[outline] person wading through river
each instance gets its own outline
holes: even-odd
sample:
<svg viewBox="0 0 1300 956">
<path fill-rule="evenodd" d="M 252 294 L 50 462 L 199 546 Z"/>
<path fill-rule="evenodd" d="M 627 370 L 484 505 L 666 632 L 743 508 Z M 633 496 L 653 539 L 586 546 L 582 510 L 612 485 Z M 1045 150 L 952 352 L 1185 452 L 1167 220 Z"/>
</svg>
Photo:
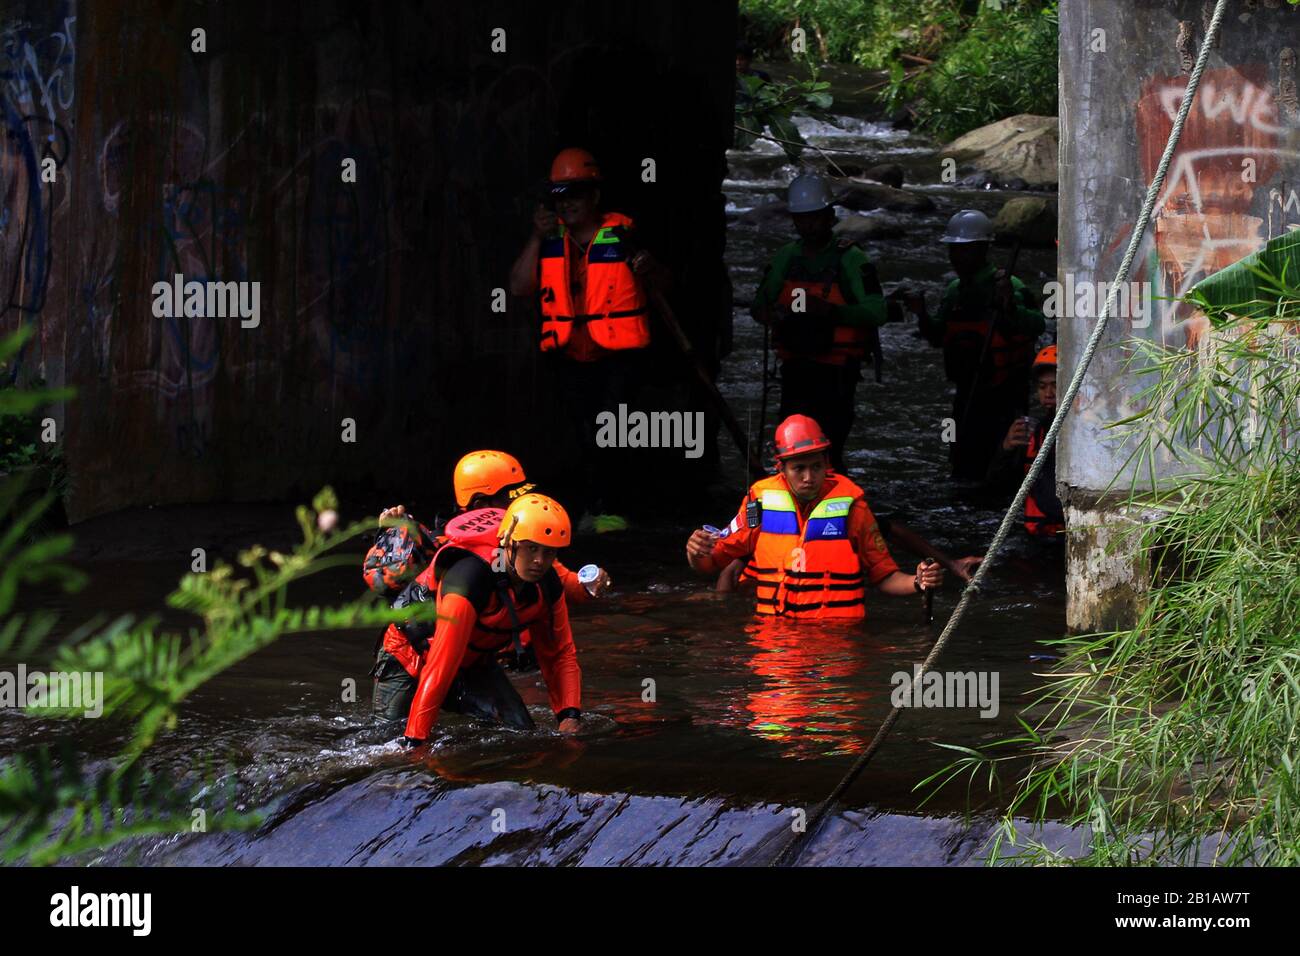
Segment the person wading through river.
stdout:
<svg viewBox="0 0 1300 956">
<path fill-rule="evenodd" d="M 751 313 L 756 320 L 771 328 L 781 366 L 781 399 L 779 415 L 783 419 L 797 413 L 810 416 L 824 425 L 831 444 L 830 461 L 835 470 L 844 471 L 843 449 L 854 419 L 856 385 L 861 379 L 860 366 L 878 327 L 889 321 L 889 312 L 875 269 L 861 249 L 849 241 L 838 241 L 832 231 L 836 221 L 829 183 L 817 174 L 796 176 L 788 189 L 788 208 L 799 240 L 785 245 L 776 253 L 757 291 Z"/>
<path fill-rule="evenodd" d="M 994 267 L 988 260 L 993 228 L 986 215 L 976 210 L 962 210 L 952 217 L 940 241 L 948 245 L 950 262 L 957 276 L 945 290 L 936 316 L 930 317 L 921 294 L 900 289 L 905 305 L 917 316 L 920 334 L 933 346 L 943 348 L 945 375 L 956 386 L 953 403 L 954 441 L 949 445 L 954 478 L 984 482 L 993 456 L 1012 421 L 1024 413 L 1035 340 L 1045 330 L 1044 316 L 1021 281 Z"/>
<path fill-rule="evenodd" d="M 513 502 L 504 513 L 494 508 L 468 512 L 447 523 L 448 542 L 417 580 L 422 601 L 436 596 L 437 621 L 406 623 L 399 628 L 409 648 L 402 654 L 419 660 L 418 684 L 406 723 L 402 744 L 411 747 L 427 741 L 440 708 L 530 731 L 535 726 L 529 711 L 496 660 L 497 653 L 513 643 L 518 653 L 520 633 L 529 627 L 559 732 L 570 734 L 580 731 L 581 679 L 563 588 L 553 566 L 558 549 L 568 546 L 572 531 L 567 513 L 555 500 L 530 492 Z"/>
<path fill-rule="evenodd" d="M 862 620 L 865 616 L 865 589 L 868 583 L 884 594 L 905 596 L 941 586 L 944 573 L 940 565 L 921 563 L 912 577 L 901 572 L 890 555 L 861 488 L 830 469 L 830 442 L 814 419 L 795 414 L 779 424 L 775 434 L 777 474 L 757 481 L 750 489 L 731 525 L 718 534 L 698 528 L 686 544 L 687 561 L 698 573 L 715 574 L 739 557 L 747 561 L 740 578 L 755 581 L 757 613 L 797 620 Z"/>
<path fill-rule="evenodd" d="M 632 467 L 627 455 L 597 446 L 597 416 L 602 412 L 617 413 L 621 403 L 634 408 L 636 395 L 646 375 L 645 352 L 651 340 L 647 291 L 642 282 L 667 285 L 667 272 L 644 250 L 634 251 L 633 222 L 627 215 L 601 210 L 600 169 L 588 151 L 570 147 L 554 157 L 547 194 L 555 208 L 539 205 L 534 213 L 533 230 L 511 270 L 509 286 L 512 296 L 538 296 L 542 318 L 540 349 L 553 358 L 567 416 L 580 428 L 582 509 L 596 532 L 624 530 L 627 521 L 618 515 L 604 514 L 599 488 L 620 486 L 619 473 Z M 597 455 L 606 452 L 597 468 Z"/>
<path fill-rule="evenodd" d="M 436 521 L 432 530 L 419 523 L 401 504 L 384 510 L 378 518 L 382 530 L 364 559 L 363 574 L 369 588 L 389 598 L 394 609 L 430 599 L 428 587 L 411 580 L 429 566 L 436 551 L 448 542 L 443 523 Z M 503 511 L 516 499 L 534 490 L 517 458 L 496 450 L 480 450 L 464 455 L 454 468 L 453 485 L 457 508 L 452 519 L 469 512 L 491 507 Z M 420 659 L 409 653 L 410 644 L 403 630 L 391 624 L 382 636 L 370 675 L 374 681 L 372 708 L 379 720 L 405 720 L 416 688 Z M 581 604 L 606 594 L 612 587 L 612 581 L 605 569 L 598 569 L 594 579 L 584 584 L 576 573 L 556 560 L 553 565 L 569 605 Z M 508 652 L 502 655 L 504 664 L 512 670 L 533 670 L 538 664 L 530 630 L 521 635 L 522 657 Z"/>
<path fill-rule="evenodd" d="M 1053 344 L 1040 351 L 1033 364 L 1037 404 L 1037 417 L 1018 417 L 1004 436 L 1000 451 L 990 467 L 990 484 L 998 484 L 1003 475 L 1013 475 L 1017 486 L 1028 472 L 1056 412 L 1057 347 Z M 1065 521 L 1062 507 L 1056 493 L 1055 452 L 1053 447 L 1025 501 L 1024 525 L 1029 534 L 1040 540 L 1058 542 L 1063 540 Z"/>
</svg>

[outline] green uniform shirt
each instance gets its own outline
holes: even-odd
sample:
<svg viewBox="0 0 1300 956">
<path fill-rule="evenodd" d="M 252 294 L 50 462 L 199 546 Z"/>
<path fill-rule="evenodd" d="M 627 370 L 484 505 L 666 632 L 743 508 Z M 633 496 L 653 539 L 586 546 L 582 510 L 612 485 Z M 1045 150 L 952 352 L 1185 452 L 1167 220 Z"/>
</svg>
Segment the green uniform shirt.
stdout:
<svg viewBox="0 0 1300 956">
<path fill-rule="evenodd" d="M 770 307 L 777 303 L 792 265 L 798 265 L 798 274 L 829 275 L 838 262 L 838 283 L 846 304 L 835 306 L 833 316 L 837 324 L 849 326 L 883 326 L 887 320 L 885 299 L 874 268 L 863 250 L 855 245 L 842 246 L 834 238 L 823 250 L 812 256 L 805 255 L 801 239 L 780 248 L 768 268 L 756 294 L 756 303 Z"/>
<path fill-rule="evenodd" d="M 968 283 L 956 278 L 949 284 L 942 297 L 937 313 L 920 329 L 932 346 L 942 344 L 945 326 L 949 317 L 959 310 L 970 316 L 977 316 L 984 312 L 995 310 L 994 296 L 997 268 L 990 263 L 979 270 Z M 1036 338 L 1045 330 L 1045 319 L 1026 286 L 1017 277 L 1011 276 L 1014 308 L 1009 317 L 998 316 L 997 329 L 1005 335 L 1017 334 Z"/>
</svg>

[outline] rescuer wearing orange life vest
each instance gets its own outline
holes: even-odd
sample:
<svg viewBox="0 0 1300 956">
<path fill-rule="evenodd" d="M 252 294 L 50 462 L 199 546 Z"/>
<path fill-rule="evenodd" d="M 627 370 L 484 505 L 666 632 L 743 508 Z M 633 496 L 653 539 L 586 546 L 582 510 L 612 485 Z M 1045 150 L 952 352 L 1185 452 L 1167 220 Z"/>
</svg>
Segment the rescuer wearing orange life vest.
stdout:
<svg viewBox="0 0 1300 956">
<path fill-rule="evenodd" d="M 958 277 L 946 287 L 936 316 L 928 315 L 923 297 L 915 293 L 903 293 L 907 307 L 917 315 L 919 332 L 931 345 L 943 348 L 946 377 L 956 385 L 952 417 L 957 426 L 950 450 L 954 478 L 983 482 L 1002 437 L 1014 418 L 1024 413 L 1035 341 L 1045 328 L 1044 316 L 1021 281 L 997 269 L 987 260 L 993 235 L 992 223 L 982 212 L 967 209 L 953 215 L 940 241 L 948 245 L 950 262 Z"/>
<path fill-rule="evenodd" d="M 506 509 L 513 500 L 535 489 L 536 485 L 528 480 L 520 462 L 508 453 L 492 450 L 479 450 L 463 455 L 454 468 L 453 483 L 457 515 L 473 510 L 484 508 Z M 612 581 L 605 569 L 598 569 L 598 576 L 589 586 L 579 582 L 577 574 L 557 560 L 554 565 L 570 604 L 581 604 L 612 589 Z M 402 504 L 383 510 L 379 517 L 381 526 L 402 520 L 413 521 Z M 440 526 L 435 522 L 434 534 L 440 538 Z"/>
<path fill-rule="evenodd" d="M 506 511 L 483 509 L 462 514 L 447 524 L 449 541 L 417 580 L 428 594 L 436 594 L 438 621 L 393 625 L 385 639 L 386 650 L 419 661 L 418 685 L 407 719 L 403 743 L 410 745 L 426 742 L 440 709 L 496 721 L 518 729 L 532 729 L 535 725 L 524 703 L 495 659 L 498 652 L 513 643 L 518 647 L 520 632 L 530 628 L 559 731 L 574 734 L 580 729 L 581 678 L 563 589 L 553 566 L 558 549 L 569 545 L 572 530 L 566 511 L 553 499 L 530 493 L 514 501 Z"/>
<path fill-rule="evenodd" d="M 538 297 L 542 319 L 540 349 L 556 359 L 558 378 L 569 416 L 581 428 L 583 508 L 595 521 L 596 530 L 619 530 L 626 525 L 618 516 L 598 516 L 596 416 L 603 411 L 617 412 L 620 404 L 631 406 L 646 372 L 644 357 L 651 340 L 650 313 L 644 281 L 666 282 L 664 270 L 645 250 L 635 249 L 632 220 L 623 214 L 601 210 L 601 174 L 593 155 L 579 148 L 562 149 L 552 163 L 548 192 L 554 210 L 539 204 L 534 215 L 532 232 L 510 272 L 510 294 Z M 604 456 L 599 474 L 609 478 L 611 461 L 626 459 L 615 451 Z"/>
<path fill-rule="evenodd" d="M 837 471 L 843 472 L 843 449 L 854 419 L 856 385 L 861 380 L 860 365 L 881 326 L 890 316 L 874 267 L 856 244 L 838 241 L 832 231 L 836 221 L 830 187 L 824 177 L 808 173 L 795 178 L 788 189 L 788 209 L 800 239 L 782 247 L 774 257 L 756 293 L 752 313 L 756 320 L 771 327 L 781 365 L 781 419 L 797 413 L 808 415 L 824 425 L 831 444 L 831 464 Z"/>
<path fill-rule="evenodd" d="M 913 576 L 902 573 L 890 555 L 861 488 L 829 469 L 830 442 L 816 421 L 806 416 L 793 414 L 778 426 L 775 438 L 778 473 L 754 483 L 730 526 L 719 534 L 700 529 L 693 532 L 686 546 L 688 562 L 697 572 L 715 574 L 738 557 L 747 560 L 741 576 L 756 583 L 756 613 L 800 620 L 862 620 L 865 616 L 865 589 L 869 585 L 886 594 L 904 596 L 941 586 L 944 570 L 937 564 L 919 564 Z"/>
<path fill-rule="evenodd" d="M 1020 417 L 1013 423 L 1002 442 L 1002 452 L 991 467 L 991 473 L 1001 462 L 1009 460 L 1020 466 L 1018 470 L 1022 481 L 1037 454 L 1056 411 L 1057 346 L 1053 345 L 1040 350 L 1033 364 L 1037 401 L 1042 418 Z M 1025 501 L 1024 525 L 1027 531 L 1036 538 L 1047 540 L 1060 540 L 1065 528 L 1063 509 L 1056 493 L 1055 452 L 1053 447 Z"/>
<path fill-rule="evenodd" d="M 448 542 L 443 525 L 436 523 L 432 531 L 417 523 L 401 505 L 380 512 L 380 526 L 397 529 L 400 522 L 421 540 L 413 547 L 407 534 L 400 535 L 396 547 L 382 547 L 383 533 L 366 557 L 364 572 L 369 587 L 391 597 L 395 609 L 433 599 L 427 584 L 412 579 L 428 566 L 436 550 Z M 518 460 L 505 452 L 482 450 L 464 455 L 455 467 L 453 482 L 457 510 L 454 517 L 489 507 L 504 511 L 513 501 L 534 490 Z M 391 721 L 405 720 L 415 693 L 420 660 L 406 651 L 409 644 L 395 628 L 390 627 L 385 635 L 393 640 L 381 642 L 370 676 L 374 679 L 373 710 L 378 718 Z M 556 559 L 553 566 L 569 605 L 581 604 L 607 593 L 612 587 L 612 579 L 604 569 L 598 569 L 596 579 L 585 585 L 576 573 Z M 538 666 L 530 631 L 520 636 L 525 649 L 521 659 L 506 655 L 507 667 L 528 670 Z M 397 647 L 400 657 L 389 651 L 387 646 Z"/>
</svg>

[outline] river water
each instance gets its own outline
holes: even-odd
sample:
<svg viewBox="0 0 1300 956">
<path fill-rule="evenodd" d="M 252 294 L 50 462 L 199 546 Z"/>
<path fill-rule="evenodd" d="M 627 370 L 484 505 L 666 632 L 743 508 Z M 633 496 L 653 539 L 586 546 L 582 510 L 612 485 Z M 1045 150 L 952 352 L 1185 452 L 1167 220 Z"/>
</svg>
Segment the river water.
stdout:
<svg viewBox="0 0 1300 956">
<path fill-rule="evenodd" d="M 376 737 L 367 715 L 370 634 L 334 634 L 283 640 L 201 689 L 156 749 L 160 767 L 179 778 L 210 766 L 217 787 L 235 784 L 241 807 L 270 807 L 273 821 L 257 833 L 201 835 L 139 841 L 113 850 L 98 862 L 233 864 L 458 863 L 709 864 L 761 861 L 760 845 L 829 792 L 890 710 L 891 677 L 923 659 L 959 594 L 951 582 L 936 602 L 934 624 L 924 622 L 920 599 L 871 596 L 866 626 L 805 632 L 753 624 L 752 598 L 716 594 L 684 567 L 685 526 L 578 541 L 577 557 L 609 566 L 617 584 L 613 597 L 573 612 L 584 678 L 585 731 L 576 741 L 555 736 L 539 677 L 514 678 L 544 728 L 531 734 L 485 729 L 453 716 L 441 719 L 430 754 L 415 759 Z M 996 672 L 998 714 L 982 717 L 978 708 L 911 710 L 800 860 L 806 864 L 974 864 L 1005 795 L 974 787 L 968 820 L 965 788 L 951 788 L 925 804 L 917 783 L 950 762 L 940 743 L 976 746 L 1017 732 L 1015 717 L 1047 666 L 1041 641 L 1059 636 L 1064 628 L 1063 570 L 1018 535 L 987 596 L 971 610 L 940 665 L 945 670 Z M 981 553 L 1002 514 L 998 504 L 951 485 L 939 426 L 951 403 L 940 357 L 904 323 L 883 330 L 884 382 L 864 381 L 846 462 L 877 512 L 895 516 L 955 555 Z M 907 169 L 907 183 L 935 200 L 933 212 L 886 214 L 903 227 L 903 238 L 864 245 L 888 289 L 904 281 L 925 291 L 932 305 L 946 280 L 947 258 L 937 239 L 950 213 L 970 206 L 993 214 L 1010 194 L 941 185 L 934 143 L 881 122 L 844 117 L 837 126 L 802 120 L 805 136 L 858 166 L 895 161 Z M 772 145 L 728 156 L 729 266 L 736 292 L 735 345 L 719 383 L 742 419 L 759 420 L 763 337 L 746 312 L 764 262 L 790 234 L 783 219 L 745 215 L 781 194 L 795 170 Z M 97 583 L 83 595 L 42 599 L 74 621 L 156 607 L 185 566 L 139 554 L 131 561 L 88 565 Z M 43 724 L 5 711 L 0 718 L 0 752 L 41 739 Z M 354 597 L 359 576 L 353 571 L 319 578 L 301 597 L 326 602 Z M 1053 253 L 1025 250 L 1016 271 L 1033 286 L 1055 272 Z M 113 728 L 89 721 L 85 748 L 106 755 L 115 739 Z M 741 492 L 739 459 L 728 447 L 723 460 Z M 1065 846 L 1075 837 L 1057 828 L 1044 837 Z M 697 519 L 723 525 L 729 508 Z M 906 570 L 918 557 L 894 551 Z M 768 406 L 769 435 L 777 399 Z"/>
</svg>

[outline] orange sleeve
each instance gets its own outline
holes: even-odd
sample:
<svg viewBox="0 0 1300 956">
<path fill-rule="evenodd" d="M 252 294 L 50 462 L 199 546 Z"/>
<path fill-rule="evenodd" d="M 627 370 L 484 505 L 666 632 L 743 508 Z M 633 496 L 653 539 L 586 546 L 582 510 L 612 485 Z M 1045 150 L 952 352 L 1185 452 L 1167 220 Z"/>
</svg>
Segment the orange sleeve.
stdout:
<svg viewBox="0 0 1300 956">
<path fill-rule="evenodd" d="M 584 603 L 592 599 L 592 596 L 585 586 L 579 581 L 577 573 L 564 566 L 560 561 L 556 560 L 553 565 L 563 587 L 565 598 L 569 603 L 578 604 Z"/>
<path fill-rule="evenodd" d="M 864 499 L 858 499 L 852 506 L 849 517 L 849 534 L 863 567 L 865 578 L 869 584 L 876 585 L 890 575 L 900 570 L 889 552 L 875 517 Z"/>
<path fill-rule="evenodd" d="M 437 626 L 420 672 L 418 686 L 411 706 L 405 731 L 407 737 L 417 740 L 427 739 L 452 682 L 459 669 L 477 619 L 477 613 L 471 601 L 459 594 L 451 593 L 439 597 L 437 608 Z"/>
<path fill-rule="evenodd" d="M 549 619 L 544 618 L 535 623 L 531 630 L 535 651 L 547 688 L 552 709 L 556 714 L 567 708 L 581 708 L 581 675 L 569 621 L 566 598 L 562 594 L 552 607 Z"/>
</svg>

